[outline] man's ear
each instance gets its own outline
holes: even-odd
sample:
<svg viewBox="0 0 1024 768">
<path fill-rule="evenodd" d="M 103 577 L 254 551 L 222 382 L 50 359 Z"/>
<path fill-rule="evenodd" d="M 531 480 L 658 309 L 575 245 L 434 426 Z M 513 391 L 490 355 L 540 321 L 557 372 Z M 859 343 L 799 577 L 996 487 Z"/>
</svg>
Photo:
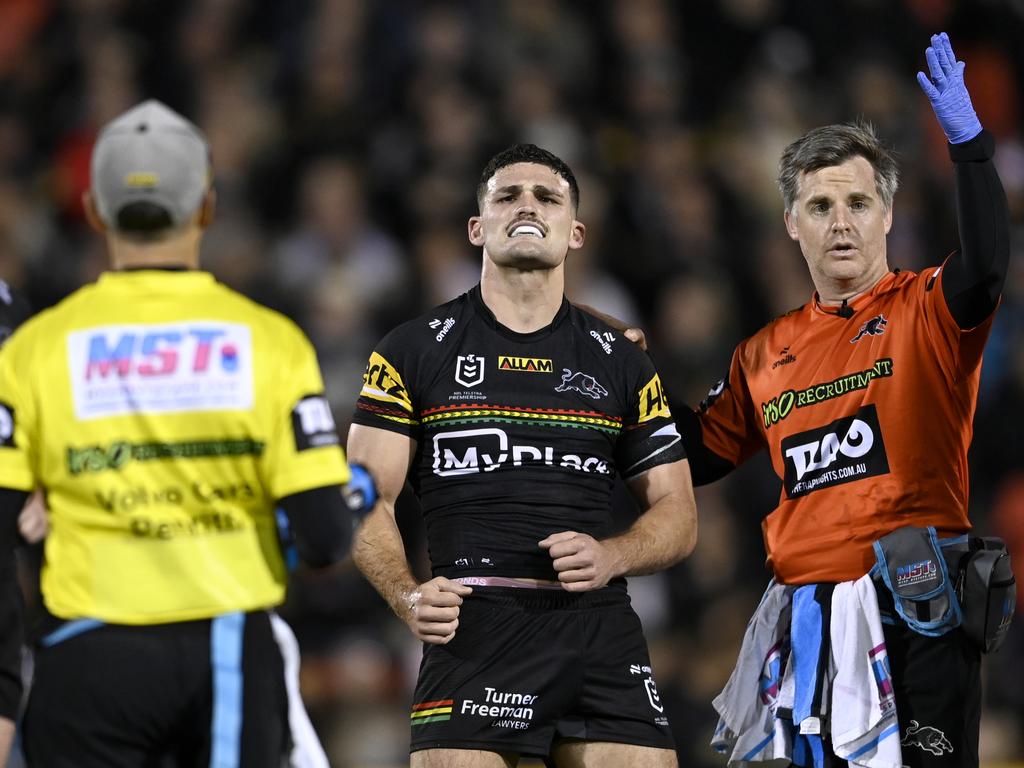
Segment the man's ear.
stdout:
<svg viewBox="0 0 1024 768">
<path fill-rule="evenodd" d="M 467 230 L 469 242 L 475 246 L 482 247 L 485 243 L 485 239 L 483 235 L 483 222 L 481 216 L 473 216 L 469 218 Z"/>
<path fill-rule="evenodd" d="M 798 241 L 799 237 L 796 226 L 796 215 L 791 213 L 788 209 L 784 211 L 784 220 L 787 232 L 792 240 Z"/>
<path fill-rule="evenodd" d="M 199 214 L 197 222 L 201 229 L 206 229 L 213 223 L 216 206 L 216 191 L 211 187 L 205 194 L 199 209 Z"/>
<path fill-rule="evenodd" d="M 884 226 L 884 230 L 885 234 L 889 234 L 893 221 L 893 210 L 891 205 L 885 212 L 883 220 Z"/>
<path fill-rule="evenodd" d="M 586 228 L 584 224 L 577 220 L 574 220 L 573 222 L 568 245 L 570 250 L 576 250 L 582 248 L 585 240 Z"/>
<path fill-rule="evenodd" d="M 82 205 L 87 221 L 92 229 L 101 234 L 105 234 L 107 230 L 107 226 L 101 217 L 95 203 L 95 201 L 89 190 L 82 192 Z"/>
</svg>

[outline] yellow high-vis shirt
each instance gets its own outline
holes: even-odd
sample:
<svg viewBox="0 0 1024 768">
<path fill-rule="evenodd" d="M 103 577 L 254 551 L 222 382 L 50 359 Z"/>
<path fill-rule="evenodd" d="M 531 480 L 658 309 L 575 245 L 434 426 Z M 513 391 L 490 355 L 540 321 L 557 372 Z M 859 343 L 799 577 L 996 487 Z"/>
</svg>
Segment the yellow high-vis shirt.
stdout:
<svg viewBox="0 0 1024 768">
<path fill-rule="evenodd" d="M 208 272 L 145 270 L 108 273 L 20 327 L 0 351 L 0 487 L 26 491 L 43 486 L 51 521 L 42 575 L 42 592 L 48 611 L 61 618 L 90 617 L 113 623 L 150 624 L 197 619 L 276 605 L 283 600 L 285 577 L 274 512 L 274 501 L 298 492 L 347 482 L 350 476 L 327 403 L 314 349 L 294 323 L 216 282 Z"/>
</svg>

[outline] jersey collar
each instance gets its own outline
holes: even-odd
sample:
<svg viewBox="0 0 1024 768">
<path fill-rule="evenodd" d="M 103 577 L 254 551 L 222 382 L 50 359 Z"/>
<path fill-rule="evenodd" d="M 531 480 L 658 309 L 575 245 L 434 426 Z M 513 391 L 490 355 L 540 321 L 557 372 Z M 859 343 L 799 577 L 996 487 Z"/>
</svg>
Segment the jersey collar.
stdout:
<svg viewBox="0 0 1024 768">
<path fill-rule="evenodd" d="M 478 315 L 494 330 L 507 338 L 523 342 L 532 342 L 548 336 L 557 329 L 569 314 L 570 305 L 567 299 L 563 296 L 562 302 L 555 316 L 550 324 L 529 333 L 519 333 L 500 323 L 485 303 L 483 299 L 480 284 L 476 284 L 469 292 L 471 303 Z"/>
<path fill-rule="evenodd" d="M 847 304 L 855 313 L 872 303 L 878 297 L 891 291 L 904 281 L 909 273 L 894 268 L 881 277 L 870 290 L 858 296 Z M 811 300 L 811 307 L 813 312 L 820 315 L 841 316 L 836 314 L 840 305 L 821 305 L 818 292 L 814 291 Z"/>
</svg>

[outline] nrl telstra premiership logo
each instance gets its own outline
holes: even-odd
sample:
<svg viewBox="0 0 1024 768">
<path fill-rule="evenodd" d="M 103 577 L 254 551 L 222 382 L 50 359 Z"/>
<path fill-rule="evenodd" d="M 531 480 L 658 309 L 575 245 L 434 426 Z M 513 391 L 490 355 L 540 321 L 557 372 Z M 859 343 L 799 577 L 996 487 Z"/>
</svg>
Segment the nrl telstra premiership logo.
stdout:
<svg viewBox="0 0 1024 768">
<path fill-rule="evenodd" d="M 455 373 L 455 381 L 459 384 L 465 387 L 472 387 L 478 385 L 483 381 L 485 372 L 484 365 L 484 358 L 472 354 L 467 355 L 460 355 L 457 357 Z"/>
</svg>

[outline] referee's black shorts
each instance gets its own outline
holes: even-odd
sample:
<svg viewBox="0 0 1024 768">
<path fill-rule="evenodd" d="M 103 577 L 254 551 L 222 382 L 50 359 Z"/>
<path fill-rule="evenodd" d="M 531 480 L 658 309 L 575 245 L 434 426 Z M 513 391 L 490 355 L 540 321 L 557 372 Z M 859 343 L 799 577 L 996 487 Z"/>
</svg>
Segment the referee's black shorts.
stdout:
<svg viewBox="0 0 1024 768">
<path fill-rule="evenodd" d="M 615 586 L 592 592 L 570 593 L 559 590 L 479 587 L 461 604 L 458 631 L 447 645 L 426 645 L 411 712 L 411 751 L 435 748 L 460 748 L 543 756 L 560 740 L 605 741 L 668 749 L 675 748 L 667 717 L 655 685 L 641 624 L 623 587 Z"/>
<path fill-rule="evenodd" d="M 23 745 L 29 765 L 45 768 L 180 768 L 206 766 L 258 768 L 279 768 L 289 749 L 288 702 L 282 658 L 267 611 L 229 614 L 216 619 L 147 626 L 68 624 L 45 637 L 36 654 L 35 674 L 24 720 Z"/>
</svg>

